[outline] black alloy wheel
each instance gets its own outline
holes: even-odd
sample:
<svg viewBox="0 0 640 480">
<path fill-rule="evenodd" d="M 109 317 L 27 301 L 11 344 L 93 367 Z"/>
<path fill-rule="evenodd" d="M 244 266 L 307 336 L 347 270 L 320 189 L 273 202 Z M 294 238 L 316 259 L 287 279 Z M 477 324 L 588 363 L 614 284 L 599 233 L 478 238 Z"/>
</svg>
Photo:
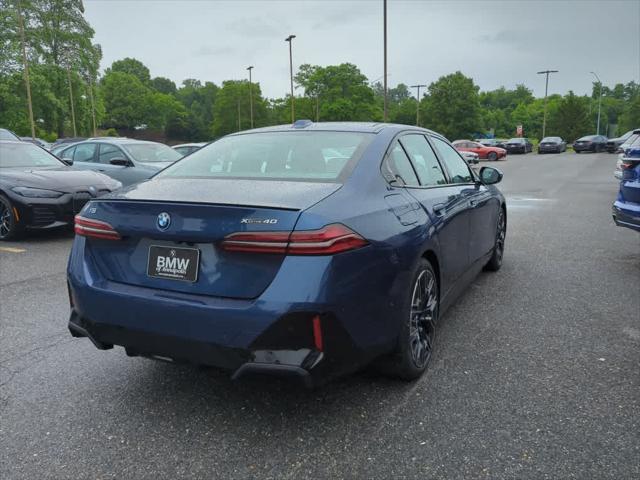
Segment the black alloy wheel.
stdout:
<svg viewBox="0 0 640 480">
<path fill-rule="evenodd" d="M 21 230 L 17 224 L 17 219 L 10 201 L 4 196 L 0 194 L 0 241 L 15 239 L 20 234 Z"/>
<path fill-rule="evenodd" d="M 499 212 L 496 230 L 496 239 L 492 255 L 489 261 L 485 267 L 486 270 L 493 271 L 498 271 L 502 265 L 506 235 L 506 221 L 504 209 L 501 207 Z"/>
</svg>

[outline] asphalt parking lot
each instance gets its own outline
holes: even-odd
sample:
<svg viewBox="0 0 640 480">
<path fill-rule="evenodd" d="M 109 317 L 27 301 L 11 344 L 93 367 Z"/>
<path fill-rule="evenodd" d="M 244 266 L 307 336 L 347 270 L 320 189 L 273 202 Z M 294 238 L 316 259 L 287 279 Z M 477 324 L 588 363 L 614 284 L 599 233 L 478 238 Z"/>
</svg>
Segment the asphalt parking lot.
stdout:
<svg viewBox="0 0 640 480">
<path fill-rule="evenodd" d="M 100 352 L 86 339 L 72 339 L 66 328 L 68 316 L 65 270 L 71 235 L 63 233 L 40 234 L 21 242 L 0 244 L 0 475 L 1 479 L 252 478 L 527 478 L 625 479 L 640 478 L 640 234 L 613 225 L 609 209 L 618 189 L 613 174 L 616 156 L 607 154 L 514 155 L 496 165 L 506 173 L 501 188 L 508 200 L 508 230 L 504 266 L 498 274 L 482 274 L 440 323 L 435 354 L 427 374 L 416 383 L 402 383 L 367 372 L 345 378 L 314 391 L 302 390 L 298 385 L 269 379 L 232 383 L 224 372 L 126 357 L 122 348 Z"/>
</svg>

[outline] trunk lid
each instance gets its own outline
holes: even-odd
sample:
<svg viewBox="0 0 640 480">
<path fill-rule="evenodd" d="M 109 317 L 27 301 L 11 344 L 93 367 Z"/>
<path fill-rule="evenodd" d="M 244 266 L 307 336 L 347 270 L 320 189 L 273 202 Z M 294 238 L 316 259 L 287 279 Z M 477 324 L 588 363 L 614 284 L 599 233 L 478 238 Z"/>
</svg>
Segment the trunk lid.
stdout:
<svg viewBox="0 0 640 480">
<path fill-rule="evenodd" d="M 256 298 L 267 288 L 277 273 L 284 258 L 285 254 L 261 254 L 224 251 L 219 244 L 227 235 L 240 232 L 273 231 L 291 232 L 294 228 L 301 211 L 316 203 L 340 188 L 340 184 L 289 182 L 195 179 L 159 179 L 138 185 L 89 204 L 81 213 L 84 217 L 109 223 L 123 238 L 117 241 L 86 238 L 86 249 L 94 260 L 102 276 L 111 281 L 170 291 L 243 299 Z M 166 247 L 181 252 L 180 248 L 198 249 L 199 253 L 198 278 L 194 282 L 148 276 L 147 268 L 152 247 Z M 160 214 L 168 214 L 171 223 L 162 231 L 159 221 Z"/>
</svg>

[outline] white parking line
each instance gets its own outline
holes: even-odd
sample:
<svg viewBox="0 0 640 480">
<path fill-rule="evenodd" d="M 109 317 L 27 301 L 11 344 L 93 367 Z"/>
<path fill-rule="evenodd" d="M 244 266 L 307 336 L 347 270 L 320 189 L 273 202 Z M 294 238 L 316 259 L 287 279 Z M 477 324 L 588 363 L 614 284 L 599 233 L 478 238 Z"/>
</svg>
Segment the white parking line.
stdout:
<svg viewBox="0 0 640 480">
<path fill-rule="evenodd" d="M 22 253 L 26 252 L 26 249 L 10 247 L 1 247 L 0 245 L 0 252 L 15 253 Z"/>
</svg>

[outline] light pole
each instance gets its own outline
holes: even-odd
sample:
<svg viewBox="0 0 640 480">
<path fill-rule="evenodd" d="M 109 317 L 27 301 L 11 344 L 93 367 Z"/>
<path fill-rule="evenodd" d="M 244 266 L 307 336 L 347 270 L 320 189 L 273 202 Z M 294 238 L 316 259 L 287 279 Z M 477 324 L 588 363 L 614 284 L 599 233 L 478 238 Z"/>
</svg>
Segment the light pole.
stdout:
<svg viewBox="0 0 640 480">
<path fill-rule="evenodd" d="M 558 71 L 556 70 L 548 70 L 544 71 L 540 71 L 536 73 L 539 74 L 546 74 L 545 91 L 544 104 L 543 125 L 542 138 L 544 138 L 546 133 L 546 128 L 547 106 L 547 100 L 548 86 L 549 74 L 552 73 L 558 73 Z"/>
<path fill-rule="evenodd" d="M 297 37 L 294 35 L 290 35 L 284 40 L 289 43 L 290 70 L 290 76 L 291 98 L 291 122 L 294 123 L 295 121 L 294 97 L 293 76 L 292 52 L 292 40 Z"/>
<path fill-rule="evenodd" d="M 420 97 L 420 88 L 428 86 L 424 84 L 419 84 L 417 85 L 412 85 L 411 88 L 417 88 L 417 99 L 416 120 L 416 126 L 419 126 L 419 117 Z"/>
<path fill-rule="evenodd" d="M 249 73 L 249 86 L 250 108 L 250 125 L 252 129 L 254 125 L 253 116 L 253 111 L 252 90 L 252 72 L 253 66 L 248 66 L 247 69 Z"/>
<path fill-rule="evenodd" d="M 388 117 L 388 96 L 387 63 L 387 0 L 383 0 L 383 21 L 384 25 L 383 29 L 384 57 L 384 100 L 383 121 L 387 123 Z"/>
<path fill-rule="evenodd" d="M 600 124 L 601 112 L 601 108 L 602 88 L 602 83 L 596 73 L 592 71 L 593 72 L 589 72 L 594 75 L 597 80 L 599 84 L 599 99 L 598 106 L 597 127 L 597 135 L 599 135 Z"/>
<path fill-rule="evenodd" d="M 75 114 L 74 102 L 72 84 L 71 73 L 69 63 L 66 67 L 67 71 L 67 75 L 69 87 L 69 92 L 71 111 L 72 120 L 73 134 L 74 137 L 77 137 L 76 123 Z"/>
</svg>

